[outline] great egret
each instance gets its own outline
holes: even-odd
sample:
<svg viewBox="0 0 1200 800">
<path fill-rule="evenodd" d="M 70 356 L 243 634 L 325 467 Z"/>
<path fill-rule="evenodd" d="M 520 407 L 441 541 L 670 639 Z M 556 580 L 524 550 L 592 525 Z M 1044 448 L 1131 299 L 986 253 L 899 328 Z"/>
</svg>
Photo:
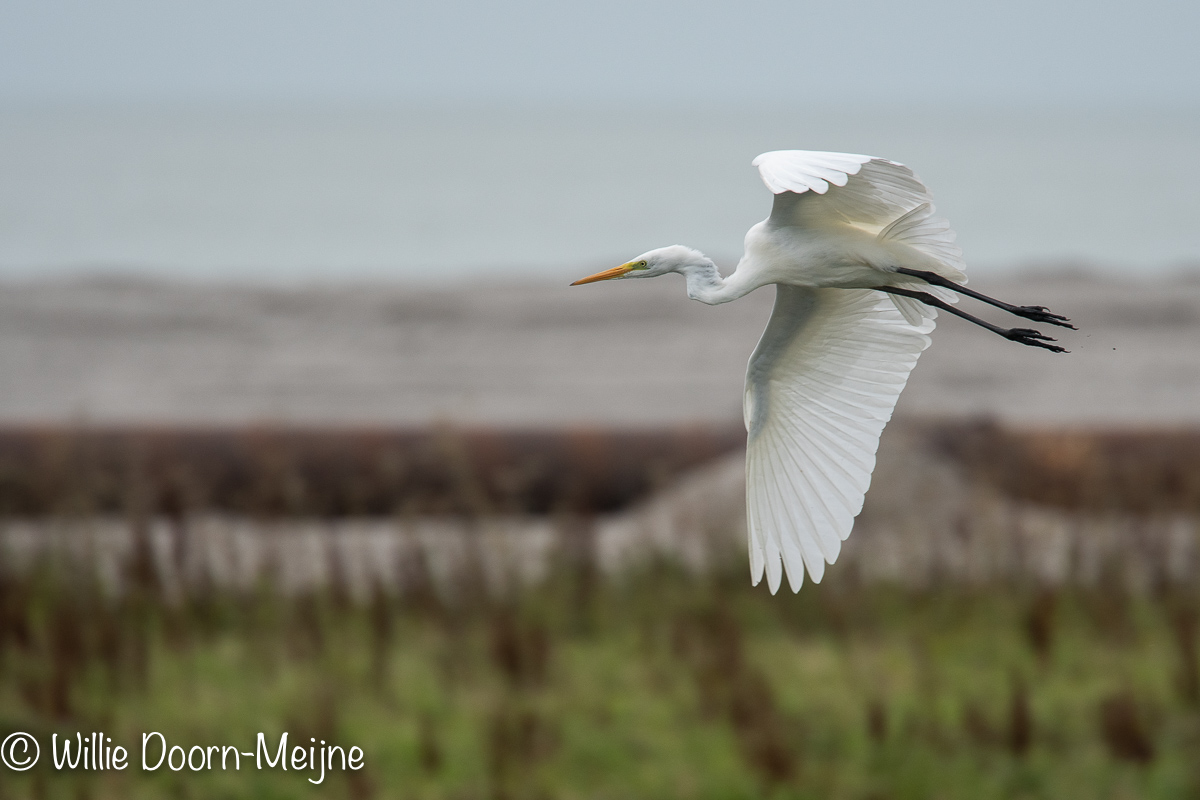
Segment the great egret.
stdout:
<svg viewBox="0 0 1200 800">
<path fill-rule="evenodd" d="M 948 222 L 935 215 L 929 192 L 908 167 L 883 158 L 830 152 L 778 151 L 761 154 L 752 162 L 775 197 L 770 216 L 747 232 L 744 255 L 731 275 L 722 277 L 714 263 L 697 250 L 678 245 L 652 250 L 625 264 L 576 281 L 573 285 L 623 278 L 649 278 L 676 271 L 685 277 L 688 297 L 709 304 L 727 303 L 769 283 L 777 286 L 773 313 L 747 367 L 743 417 L 748 431 L 746 470 L 749 549 L 753 584 L 765 574 L 772 594 L 777 591 L 784 570 L 794 592 L 802 586 L 805 567 L 814 583 L 822 579 L 826 562 L 833 564 L 863 505 L 881 433 L 921 352 L 929 345 L 937 309 L 946 310 L 1015 342 L 1063 353 L 1064 349 L 1035 329 L 998 327 L 952 306 L 960 293 L 1029 320 L 1075 329 L 1067 319 L 1039 306 L 1014 306 L 965 288 L 965 265 Z"/>
</svg>

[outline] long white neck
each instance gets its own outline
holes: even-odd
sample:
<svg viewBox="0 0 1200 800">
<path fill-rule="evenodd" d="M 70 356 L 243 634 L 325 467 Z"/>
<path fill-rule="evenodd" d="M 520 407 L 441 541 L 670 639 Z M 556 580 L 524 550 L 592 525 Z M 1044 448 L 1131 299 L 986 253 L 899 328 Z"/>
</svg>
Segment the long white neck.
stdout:
<svg viewBox="0 0 1200 800">
<path fill-rule="evenodd" d="M 690 263 L 678 269 L 685 278 L 689 298 L 711 305 L 715 305 L 738 299 L 758 286 L 747 279 L 749 274 L 737 270 L 726 278 L 721 276 L 715 264 L 709 258 L 703 261 Z"/>
</svg>

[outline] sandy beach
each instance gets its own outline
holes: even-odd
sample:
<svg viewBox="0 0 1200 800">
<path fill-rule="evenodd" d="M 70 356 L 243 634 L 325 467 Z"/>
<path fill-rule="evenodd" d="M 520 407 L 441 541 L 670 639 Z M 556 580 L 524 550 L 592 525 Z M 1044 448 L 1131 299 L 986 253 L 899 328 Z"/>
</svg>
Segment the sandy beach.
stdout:
<svg viewBox="0 0 1200 800">
<path fill-rule="evenodd" d="M 770 312 L 774 292 L 768 287 L 735 304 L 712 308 L 686 299 L 681 281 L 670 279 L 571 288 L 547 283 L 416 289 L 378 283 L 311 288 L 257 288 L 111 279 L 11 282 L 0 288 L 0 422 L 237 424 L 259 422 L 409 425 L 436 422 L 512 426 L 726 422 L 739 418 L 744 367 Z M 1081 330 L 1060 337 L 1072 353 L 1060 356 L 1010 343 L 943 313 L 933 344 L 917 367 L 896 411 L 901 416 L 986 416 L 1026 425 L 1182 425 L 1200 422 L 1200 279 L 1131 283 L 1060 274 L 978 282 L 978 288 L 1014 302 L 1045 305 L 1072 318 Z M 971 302 L 966 306 L 999 323 L 1006 315 Z"/>
</svg>

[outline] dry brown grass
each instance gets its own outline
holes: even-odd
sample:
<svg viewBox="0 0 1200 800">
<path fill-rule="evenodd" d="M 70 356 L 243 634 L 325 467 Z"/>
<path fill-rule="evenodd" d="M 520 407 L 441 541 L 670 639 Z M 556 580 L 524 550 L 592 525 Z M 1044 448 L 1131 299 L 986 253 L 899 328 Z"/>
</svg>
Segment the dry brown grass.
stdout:
<svg viewBox="0 0 1200 800">
<path fill-rule="evenodd" d="M 264 516 L 340 516 L 387 515 L 399 512 L 479 515 L 493 513 L 607 512 L 626 505 L 688 470 L 742 445 L 740 425 L 646 430 L 598 429 L 551 430 L 283 428 L 63 428 L 12 427 L 0 429 L 0 514 L 11 516 L 108 513 L 174 517 L 209 510 Z M 995 487 L 1012 500 L 1087 512 L 1200 513 L 1200 430 L 1017 430 L 990 423 L 927 422 L 906 423 L 936 450 L 949 456 L 975 481 Z"/>
<path fill-rule="evenodd" d="M 975 478 L 995 486 L 1011 498 L 1047 506 L 1089 512 L 1200 513 L 1200 429 L 1135 429 L 1018 430 L 985 423 L 935 426 L 931 432 L 945 451 L 953 455 Z"/>
<path fill-rule="evenodd" d="M 657 430 L 607 430 L 515 431 L 442 428 L 399 430 L 389 429 L 253 428 L 229 429 L 145 428 L 0 428 L 0 514 L 11 516 L 112 513 L 177 517 L 212 510 L 257 516 L 376 516 L 403 513 L 481 515 L 492 513 L 600 513 L 622 507 L 685 471 L 741 446 L 743 433 L 736 427 L 698 427 Z"/>
</svg>

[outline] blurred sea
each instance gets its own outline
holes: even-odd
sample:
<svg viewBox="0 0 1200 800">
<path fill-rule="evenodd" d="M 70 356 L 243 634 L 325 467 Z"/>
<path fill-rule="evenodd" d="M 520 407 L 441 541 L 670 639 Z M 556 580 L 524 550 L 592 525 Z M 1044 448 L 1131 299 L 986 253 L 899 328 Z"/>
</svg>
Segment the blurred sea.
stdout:
<svg viewBox="0 0 1200 800">
<path fill-rule="evenodd" d="M 0 278 L 19 279 L 102 272 L 202 279 L 296 282 L 383 278 L 430 284 L 471 277 L 567 279 L 657 246 L 678 242 L 700 247 L 728 267 L 740 255 L 743 232 L 767 213 L 770 199 L 748 162 L 760 151 L 783 148 L 834 149 L 882 155 L 911 164 L 933 190 L 940 209 L 953 223 L 976 275 L 1052 263 L 1145 274 L 1193 267 L 1200 262 L 1200 113 L 1139 110 L 1080 112 L 797 108 L 784 113 L 759 110 L 640 108 L 573 110 L 429 108 L 399 110 L 109 109 L 10 109 L 0 112 Z"/>
</svg>

